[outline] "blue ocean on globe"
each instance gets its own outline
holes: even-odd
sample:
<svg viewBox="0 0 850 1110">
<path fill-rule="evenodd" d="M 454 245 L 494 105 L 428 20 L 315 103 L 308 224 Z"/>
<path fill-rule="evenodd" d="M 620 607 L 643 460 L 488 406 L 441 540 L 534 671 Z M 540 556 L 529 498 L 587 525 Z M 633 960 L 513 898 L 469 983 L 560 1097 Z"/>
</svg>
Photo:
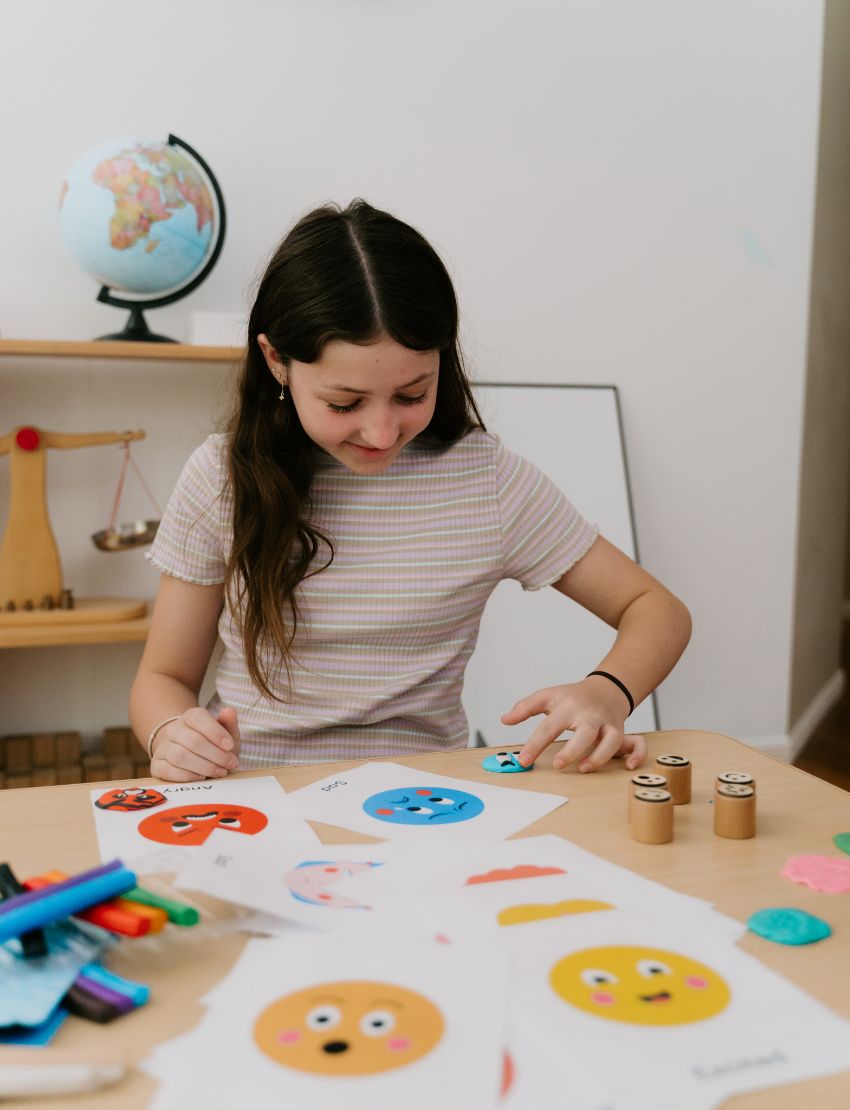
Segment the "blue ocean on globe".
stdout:
<svg viewBox="0 0 850 1110">
<path fill-rule="evenodd" d="M 60 199 L 60 223 L 63 240 L 78 264 L 97 281 L 111 289 L 142 295 L 164 295 L 186 285 L 203 267 L 214 246 L 217 233 L 217 208 L 205 172 L 182 148 L 164 143 L 130 139 L 102 144 L 78 158 L 65 178 Z"/>
</svg>

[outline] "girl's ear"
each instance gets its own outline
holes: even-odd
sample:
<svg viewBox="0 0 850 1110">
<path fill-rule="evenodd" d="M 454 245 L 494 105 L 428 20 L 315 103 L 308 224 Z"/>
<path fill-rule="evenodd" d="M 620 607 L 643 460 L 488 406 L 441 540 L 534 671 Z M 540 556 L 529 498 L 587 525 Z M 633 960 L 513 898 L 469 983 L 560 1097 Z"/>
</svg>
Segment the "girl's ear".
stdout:
<svg viewBox="0 0 850 1110">
<path fill-rule="evenodd" d="M 281 360 L 265 334 L 258 334 L 257 341 L 269 369 L 277 381 L 284 385 L 286 382 L 286 371 Z"/>
</svg>

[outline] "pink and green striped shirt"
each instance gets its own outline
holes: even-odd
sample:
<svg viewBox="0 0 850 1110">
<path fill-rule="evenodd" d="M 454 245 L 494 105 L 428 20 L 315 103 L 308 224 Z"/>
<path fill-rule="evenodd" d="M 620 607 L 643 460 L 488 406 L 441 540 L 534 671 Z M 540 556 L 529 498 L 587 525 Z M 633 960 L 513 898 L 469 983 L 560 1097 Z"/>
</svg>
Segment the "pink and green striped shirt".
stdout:
<svg viewBox="0 0 850 1110">
<path fill-rule="evenodd" d="M 241 738 L 240 766 L 248 769 L 284 763 L 307 763 L 454 749 L 467 745 L 468 726 L 461 702 L 464 671 L 476 643 L 480 620 L 488 597 L 502 579 L 516 579 L 529 591 L 554 583 L 590 548 L 598 533 L 537 467 L 506 449 L 495 435 L 476 430 L 448 448 L 418 438 L 408 445 L 384 473 L 357 475 L 328 455 L 320 454 L 312 488 L 312 519 L 333 541 L 335 554 L 330 567 L 301 583 L 292 690 L 284 703 L 263 698 L 250 679 L 226 604 L 218 625 L 224 649 L 216 674 L 216 693 L 208 708 L 215 714 L 225 704 L 237 709 Z M 232 529 L 232 503 L 227 483 L 226 436 L 213 434 L 190 456 L 172 496 L 148 558 L 163 572 L 199 584 L 222 584 Z"/>
</svg>

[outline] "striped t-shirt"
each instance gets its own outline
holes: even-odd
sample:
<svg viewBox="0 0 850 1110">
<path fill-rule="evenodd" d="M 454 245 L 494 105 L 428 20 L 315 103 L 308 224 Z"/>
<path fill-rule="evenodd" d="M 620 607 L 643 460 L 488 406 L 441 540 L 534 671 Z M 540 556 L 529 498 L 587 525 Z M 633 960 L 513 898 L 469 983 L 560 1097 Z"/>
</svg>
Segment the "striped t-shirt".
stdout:
<svg viewBox="0 0 850 1110">
<path fill-rule="evenodd" d="M 529 462 L 504 448 L 497 437 L 477 429 L 447 448 L 419 438 L 407 445 L 388 469 L 376 475 L 358 475 L 321 452 L 311 490 L 311 518 L 334 542 L 332 565 L 299 585 L 299 624 L 294 647 L 291 689 L 282 703 L 262 697 L 249 677 L 240 641 L 225 604 L 218 626 L 224 649 L 216 674 L 216 693 L 208 708 L 215 714 L 223 705 L 236 708 L 241 736 L 240 766 L 247 768 L 457 749 L 466 746 L 468 727 L 461 700 L 464 671 L 473 651 L 485 602 L 501 580 L 511 578 L 530 591 L 554 583 L 589 549 L 597 534 L 547 477 Z M 232 499 L 227 487 L 227 437 L 213 434 L 191 456 L 170 499 L 149 558 L 163 572 L 198 584 L 222 584 L 232 531 Z"/>
</svg>

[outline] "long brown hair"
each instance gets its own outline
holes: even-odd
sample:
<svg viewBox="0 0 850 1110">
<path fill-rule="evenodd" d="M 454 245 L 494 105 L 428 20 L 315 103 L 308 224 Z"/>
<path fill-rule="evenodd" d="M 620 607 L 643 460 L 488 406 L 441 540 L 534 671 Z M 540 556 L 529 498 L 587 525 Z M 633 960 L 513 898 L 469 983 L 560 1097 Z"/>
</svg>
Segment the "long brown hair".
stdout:
<svg viewBox="0 0 850 1110">
<path fill-rule="evenodd" d="M 272 700 L 285 700 L 272 689 L 283 665 L 291 684 L 292 647 L 299 619 L 295 590 L 302 580 L 325 569 L 333 559 L 332 539 L 310 521 L 310 491 L 314 470 L 314 448 L 290 399 L 278 400 L 279 387 L 269 370 L 257 340 L 264 333 L 282 361 L 315 362 L 330 339 L 365 344 L 386 335 L 411 350 L 440 350 L 440 362 L 435 412 L 423 435 L 448 447 L 476 427 L 483 427 L 463 365 L 458 339 L 458 306 L 450 277 L 435 251 L 415 229 L 360 199 L 343 208 L 326 204 L 301 218 L 278 246 L 264 274 L 249 318 L 247 351 L 230 426 L 228 468 L 233 500 L 233 543 L 226 571 L 226 591 L 252 680 Z M 264 646 L 280 664 L 268 670 L 261 657 Z"/>
</svg>

